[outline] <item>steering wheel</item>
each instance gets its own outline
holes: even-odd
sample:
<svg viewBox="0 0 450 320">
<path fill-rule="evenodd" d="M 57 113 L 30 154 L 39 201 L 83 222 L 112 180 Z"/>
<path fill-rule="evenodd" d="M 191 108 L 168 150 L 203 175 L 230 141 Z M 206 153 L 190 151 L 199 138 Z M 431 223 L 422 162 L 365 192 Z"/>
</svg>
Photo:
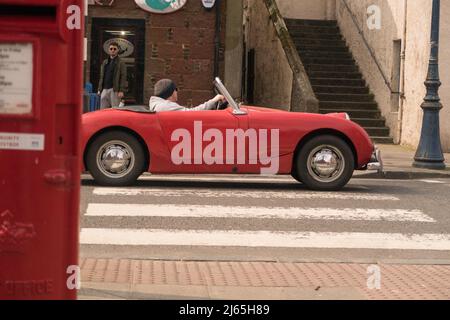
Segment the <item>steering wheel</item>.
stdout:
<svg viewBox="0 0 450 320">
<path fill-rule="evenodd" d="M 228 101 L 220 102 L 220 100 L 217 104 L 216 110 L 225 110 L 227 107 L 228 109 L 229 103 Z"/>
<path fill-rule="evenodd" d="M 220 101 L 217 103 L 216 110 L 224 110 L 229 107 L 229 103 L 228 101 L 220 102 Z M 217 94 L 221 94 L 215 86 L 214 91 Z"/>
</svg>

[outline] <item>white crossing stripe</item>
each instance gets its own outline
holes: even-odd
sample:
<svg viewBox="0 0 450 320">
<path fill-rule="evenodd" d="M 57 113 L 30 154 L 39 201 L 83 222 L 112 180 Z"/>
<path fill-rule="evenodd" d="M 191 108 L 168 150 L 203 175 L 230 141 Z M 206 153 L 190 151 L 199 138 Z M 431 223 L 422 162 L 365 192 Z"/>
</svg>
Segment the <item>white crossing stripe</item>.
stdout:
<svg viewBox="0 0 450 320">
<path fill-rule="evenodd" d="M 382 194 L 377 195 L 365 193 L 329 192 L 307 192 L 302 190 L 296 191 L 248 191 L 240 190 L 236 191 L 232 190 L 225 191 L 213 190 L 197 190 L 153 188 L 95 188 L 92 194 L 102 196 L 143 196 L 166 197 L 180 197 L 193 196 L 207 198 L 229 198 L 284 199 L 321 199 L 344 200 L 356 200 L 379 201 L 400 201 L 398 197 Z"/>
<path fill-rule="evenodd" d="M 432 180 L 419 180 L 422 182 L 432 184 L 445 184 L 445 182 L 444 181 Z"/>
<path fill-rule="evenodd" d="M 286 175 L 275 176 L 247 175 L 248 176 L 240 175 L 218 175 L 214 176 L 206 175 L 198 176 L 200 175 L 184 176 L 166 176 L 153 175 L 151 176 L 141 176 L 138 180 L 147 181 L 186 181 L 193 182 L 197 181 L 208 182 L 243 182 L 252 183 L 256 182 L 267 183 L 286 183 L 301 184 L 290 176 Z"/>
<path fill-rule="evenodd" d="M 174 246 L 215 246 L 248 247 L 307 248 L 334 248 L 351 249 L 428 250 L 446 251 L 450 250 L 450 235 L 436 234 L 408 234 L 410 235 L 383 233 L 331 233 L 297 232 L 246 231 L 223 231 L 213 230 L 209 231 L 201 230 L 165 230 L 109 229 L 84 228 L 81 232 L 80 244 L 98 245 L 159 246 L 163 245 Z"/>
<path fill-rule="evenodd" d="M 380 209 L 366 209 L 356 208 L 340 209 L 328 208 L 268 207 L 219 206 L 201 205 L 167 205 L 131 204 L 106 204 L 94 203 L 88 205 L 85 216 L 128 217 L 172 217 L 195 218 L 247 218 L 270 219 L 306 219 L 319 220 L 378 221 L 401 221 L 424 222 L 434 222 L 436 221 L 419 210 L 390 209 L 386 210 Z"/>
</svg>

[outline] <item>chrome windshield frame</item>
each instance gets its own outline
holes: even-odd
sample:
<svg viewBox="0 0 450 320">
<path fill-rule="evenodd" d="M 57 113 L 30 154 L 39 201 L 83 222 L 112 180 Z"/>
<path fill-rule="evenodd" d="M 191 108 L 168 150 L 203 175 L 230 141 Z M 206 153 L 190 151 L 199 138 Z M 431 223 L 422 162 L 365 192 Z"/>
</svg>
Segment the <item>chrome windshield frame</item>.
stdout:
<svg viewBox="0 0 450 320">
<path fill-rule="evenodd" d="M 233 109 L 233 114 L 238 115 L 245 115 L 248 114 L 244 111 L 240 109 L 240 105 L 238 105 L 229 92 L 224 85 L 219 77 L 215 77 L 214 84 L 219 93 L 224 96 Z"/>
</svg>

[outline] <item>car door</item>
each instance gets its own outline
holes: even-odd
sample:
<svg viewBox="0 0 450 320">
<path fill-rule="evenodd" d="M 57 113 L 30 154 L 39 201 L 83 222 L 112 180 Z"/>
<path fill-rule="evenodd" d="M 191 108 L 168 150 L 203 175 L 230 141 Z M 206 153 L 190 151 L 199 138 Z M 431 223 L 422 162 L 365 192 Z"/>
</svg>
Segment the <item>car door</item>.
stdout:
<svg viewBox="0 0 450 320">
<path fill-rule="evenodd" d="M 227 130 L 232 130 L 245 129 L 247 121 L 246 116 L 239 115 L 239 116 L 233 114 L 231 108 L 224 110 L 194 111 L 190 112 L 166 112 L 158 113 L 158 119 L 162 128 L 165 141 L 171 157 L 170 159 L 171 163 L 167 166 L 169 173 L 232 173 L 238 171 L 235 159 L 235 149 L 227 151 L 227 145 L 226 140 Z"/>
</svg>

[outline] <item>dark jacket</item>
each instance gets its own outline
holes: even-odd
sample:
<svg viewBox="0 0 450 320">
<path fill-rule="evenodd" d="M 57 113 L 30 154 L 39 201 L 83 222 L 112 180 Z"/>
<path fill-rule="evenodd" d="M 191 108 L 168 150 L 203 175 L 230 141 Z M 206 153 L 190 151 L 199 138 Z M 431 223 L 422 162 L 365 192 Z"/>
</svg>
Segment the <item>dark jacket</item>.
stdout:
<svg viewBox="0 0 450 320">
<path fill-rule="evenodd" d="M 113 88 L 114 92 L 125 92 L 126 86 L 127 76 L 127 72 L 125 63 L 118 56 L 114 59 L 118 59 L 116 61 L 114 72 L 113 81 Z M 101 66 L 100 73 L 100 78 L 98 87 L 98 91 L 102 92 L 103 88 L 103 85 L 105 72 L 105 68 L 108 62 L 108 59 L 105 59 L 102 64 Z"/>
</svg>

